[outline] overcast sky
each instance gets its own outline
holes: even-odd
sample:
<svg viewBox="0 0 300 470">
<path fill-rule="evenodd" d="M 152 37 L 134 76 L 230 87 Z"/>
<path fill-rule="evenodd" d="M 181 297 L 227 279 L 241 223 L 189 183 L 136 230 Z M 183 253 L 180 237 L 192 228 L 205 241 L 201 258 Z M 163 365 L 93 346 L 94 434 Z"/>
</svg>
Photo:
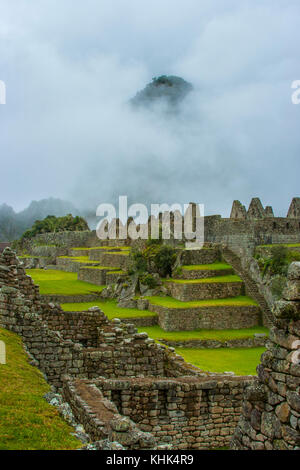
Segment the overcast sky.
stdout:
<svg viewBox="0 0 300 470">
<path fill-rule="evenodd" d="M 292 196 L 300 196 L 300 105 L 293 105 L 291 99 L 291 83 L 300 79 L 300 0 L 104 0 L 0 0 L 0 79 L 7 84 L 7 105 L 0 105 L 0 204 L 6 202 L 19 211 L 32 201 L 51 196 L 70 200 L 78 207 L 96 208 L 97 203 L 115 201 L 119 195 L 128 195 L 132 202 L 205 203 L 207 213 L 218 213 L 228 216 L 234 198 L 248 205 L 252 197 L 259 196 L 264 205 L 273 205 L 276 215 L 285 215 Z M 126 103 L 155 76 L 163 74 L 181 76 L 194 85 L 194 91 L 185 102 L 177 118 L 166 117 L 161 114 L 132 113 Z"/>
</svg>

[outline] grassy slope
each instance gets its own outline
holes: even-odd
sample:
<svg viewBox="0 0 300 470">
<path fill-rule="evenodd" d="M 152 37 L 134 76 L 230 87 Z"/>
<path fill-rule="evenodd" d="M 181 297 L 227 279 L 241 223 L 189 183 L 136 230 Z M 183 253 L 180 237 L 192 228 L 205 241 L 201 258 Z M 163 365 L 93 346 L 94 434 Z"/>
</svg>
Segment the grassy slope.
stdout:
<svg viewBox="0 0 300 470">
<path fill-rule="evenodd" d="M 231 371 L 238 375 L 256 375 L 256 368 L 260 361 L 260 356 L 265 350 L 265 348 L 239 348 L 231 349 L 227 348 L 217 349 L 191 349 L 177 348 L 176 352 L 182 356 L 183 356 L 186 361 L 193 364 L 203 370 L 213 372 L 218 372 L 218 373 Z"/>
<path fill-rule="evenodd" d="M 130 318 L 143 317 L 156 316 L 155 313 L 151 312 L 147 310 L 140 310 L 132 308 L 130 309 L 117 307 L 117 300 L 110 300 L 106 301 L 102 301 L 82 303 L 71 303 L 61 304 L 63 310 L 68 311 L 83 311 L 88 309 L 94 306 L 99 306 L 109 319 L 116 318 Z"/>
<path fill-rule="evenodd" d="M 232 266 L 228 264 L 224 263 L 211 263 L 213 264 L 195 265 L 183 265 L 182 268 L 184 270 L 192 271 L 197 270 L 221 270 L 232 269 Z"/>
<path fill-rule="evenodd" d="M 175 299 L 171 297 L 166 297 L 155 296 L 151 297 L 147 297 L 152 305 L 158 305 L 171 308 L 192 308 L 201 307 L 224 306 L 241 306 L 258 305 L 254 300 L 247 296 L 239 296 L 231 298 L 223 299 L 202 300 L 196 301 L 185 302 Z"/>
<path fill-rule="evenodd" d="M 190 331 L 168 332 L 165 331 L 157 325 L 158 326 L 146 327 L 142 327 L 138 328 L 139 332 L 145 332 L 152 338 L 156 340 L 167 340 L 178 341 L 201 340 L 214 340 L 223 341 L 235 339 L 251 338 L 254 334 L 259 333 L 263 333 L 268 334 L 268 328 L 256 326 L 258 327 L 236 330 L 206 330 L 202 329 Z"/>
<path fill-rule="evenodd" d="M 26 355 L 22 347 L 22 342 L 20 336 L 0 328 L 0 339 L 6 343 L 7 355 L 7 365 L 0 365 L 0 450 L 52 450 L 75 449 L 83 445 L 69 433 L 75 430 L 67 425 L 58 414 L 57 410 L 46 402 L 43 395 L 49 391 L 49 387 L 39 370 L 28 363 Z"/>
<path fill-rule="evenodd" d="M 40 286 L 40 294 L 65 295 L 81 295 L 90 294 L 96 292 L 101 292 L 105 286 L 99 286 L 81 281 L 77 281 L 77 273 L 71 273 L 62 271 L 54 270 L 33 269 L 29 270 L 26 270 L 26 273 L 31 276 L 35 283 Z"/>
</svg>

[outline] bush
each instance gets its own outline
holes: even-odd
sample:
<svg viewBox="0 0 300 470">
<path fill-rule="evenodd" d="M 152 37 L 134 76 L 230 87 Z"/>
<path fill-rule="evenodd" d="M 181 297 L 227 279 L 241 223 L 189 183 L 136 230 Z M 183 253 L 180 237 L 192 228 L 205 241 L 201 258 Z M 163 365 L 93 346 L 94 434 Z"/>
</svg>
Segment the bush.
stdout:
<svg viewBox="0 0 300 470">
<path fill-rule="evenodd" d="M 128 272 L 132 274 L 136 273 L 141 274 L 146 272 L 147 270 L 147 261 L 144 255 L 141 251 L 135 250 L 137 251 L 132 251 L 131 258 L 132 263 L 130 268 Z"/>
<path fill-rule="evenodd" d="M 288 258 L 288 250 L 286 246 L 278 245 L 280 246 L 275 246 L 271 248 L 271 257 L 266 259 L 263 268 L 263 276 L 269 271 L 271 275 L 286 275 L 289 263 Z"/>
<path fill-rule="evenodd" d="M 158 272 L 162 277 L 166 277 L 168 275 L 172 276 L 172 270 L 176 260 L 176 251 L 171 247 L 164 245 L 160 247 L 158 251 L 154 257 L 154 263 L 156 267 Z"/>
<path fill-rule="evenodd" d="M 147 274 L 141 278 L 141 282 L 142 284 L 147 286 L 151 289 L 155 289 L 153 288 L 157 287 L 157 282 L 155 278 L 150 274 Z"/>
</svg>

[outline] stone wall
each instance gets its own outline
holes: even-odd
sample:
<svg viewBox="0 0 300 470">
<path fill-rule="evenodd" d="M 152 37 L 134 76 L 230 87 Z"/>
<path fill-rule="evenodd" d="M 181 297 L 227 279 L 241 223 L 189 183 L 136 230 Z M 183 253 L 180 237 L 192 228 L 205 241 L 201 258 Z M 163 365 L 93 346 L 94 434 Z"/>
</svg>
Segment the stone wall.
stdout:
<svg viewBox="0 0 300 470">
<path fill-rule="evenodd" d="M 275 322 L 271 330 L 266 352 L 261 356 L 261 364 L 257 367 L 258 377 L 251 387 L 246 389 L 243 405 L 243 412 L 231 443 L 232 449 L 275 450 L 282 450 L 289 449 L 300 450 L 300 312 L 300 262 L 291 264 L 288 274 L 288 283 L 283 295 L 283 299 L 275 303 L 273 310 Z"/>
<path fill-rule="evenodd" d="M 156 378 L 137 378 L 129 380 L 123 379 L 114 380 L 100 379 L 87 382 L 79 380 L 72 384 L 77 390 L 82 384 L 96 387 L 101 393 L 103 397 L 113 403 L 119 414 L 135 423 L 141 431 L 151 434 L 158 443 L 170 444 L 177 449 L 209 449 L 228 445 L 232 436 L 240 415 L 244 387 L 254 380 L 250 377 L 221 377 L 215 376 L 214 378 L 200 377 L 186 377 L 174 379 Z M 100 437 L 96 430 L 95 438 Z"/>
<path fill-rule="evenodd" d="M 234 297 L 244 295 L 244 286 L 243 282 L 212 282 L 214 283 L 204 282 L 199 283 L 195 282 L 191 283 L 177 282 L 171 282 L 171 281 L 166 284 L 166 286 L 172 297 L 183 302 L 188 301 L 212 299 L 221 299 L 230 297 Z"/>
<path fill-rule="evenodd" d="M 170 347 L 177 348 L 186 348 L 207 349 L 230 348 L 250 348 L 265 347 L 267 340 L 267 336 L 257 334 L 257 336 L 254 335 L 253 337 L 237 339 L 223 341 L 213 340 L 189 340 L 179 341 L 161 340 L 164 344 Z"/>
<path fill-rule="evenodd" d="M 261 312 L 259 307 L 255 306 L 222 306 L 194 308 L 172 308 L 149 304 L 149 311 L 155 311 L 158 315 L 158 324 L 166 331 L 175 331 L 201 329 L 237 329 L 254 327 L 261 324 Z"/>
<path fill-rule="evenodd" d="M 152 376 L 176 376 L 188 372 L 182 365 L 184 359 L 162 345 L 157 344 L 144 333 L 139 334 L 133 324 L 126 324 L 116 319 L 110 322 L 99 308 L 95 307 L 86 312 L 64 312 L 58 305 L 45 303 L 39 294 L 39 290 L 30 277 L 26 275 L 24 268 L 20 265 L 16 256 L 10 249 L 6 249 L 0 257 L 0 326 L 8 329 L 17 333 L 22 337 L 29 352 L 33 357 L 37 366 L 46 374 L 50 383 L 57 387 L 61 387 L 64 374 L 68 374 L 74 377 L 85 377 L 90 378 L 100 376 L 111 378 L 121 377 Z M 189 367 L 189 374 L 193 373 Z"/>
</svg>

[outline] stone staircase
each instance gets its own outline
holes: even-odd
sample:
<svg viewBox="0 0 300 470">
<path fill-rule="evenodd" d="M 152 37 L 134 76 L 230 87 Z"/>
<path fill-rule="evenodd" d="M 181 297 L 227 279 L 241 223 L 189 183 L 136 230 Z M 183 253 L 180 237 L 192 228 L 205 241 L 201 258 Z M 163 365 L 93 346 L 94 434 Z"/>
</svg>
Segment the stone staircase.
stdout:
<svg viewBox="0 0 300 470">
<path fill-rule="evenodd" d="M 227 247 L 222 250 L 223 257 L 227 263 L 231 264 L 236 272 L 241 278 L 244 281 L 248 295 L 255 299 L 261 308 L 263 313 L 263 318 L 265 326 L 270 327 L 274 324 L 274 317 L 272 312 L 268 305 L 268 304 L 264 297 L 259 291 L 257 284 L 255 282 L 250 276 L 242 267 L 240 258 Z"/>
</svg>

